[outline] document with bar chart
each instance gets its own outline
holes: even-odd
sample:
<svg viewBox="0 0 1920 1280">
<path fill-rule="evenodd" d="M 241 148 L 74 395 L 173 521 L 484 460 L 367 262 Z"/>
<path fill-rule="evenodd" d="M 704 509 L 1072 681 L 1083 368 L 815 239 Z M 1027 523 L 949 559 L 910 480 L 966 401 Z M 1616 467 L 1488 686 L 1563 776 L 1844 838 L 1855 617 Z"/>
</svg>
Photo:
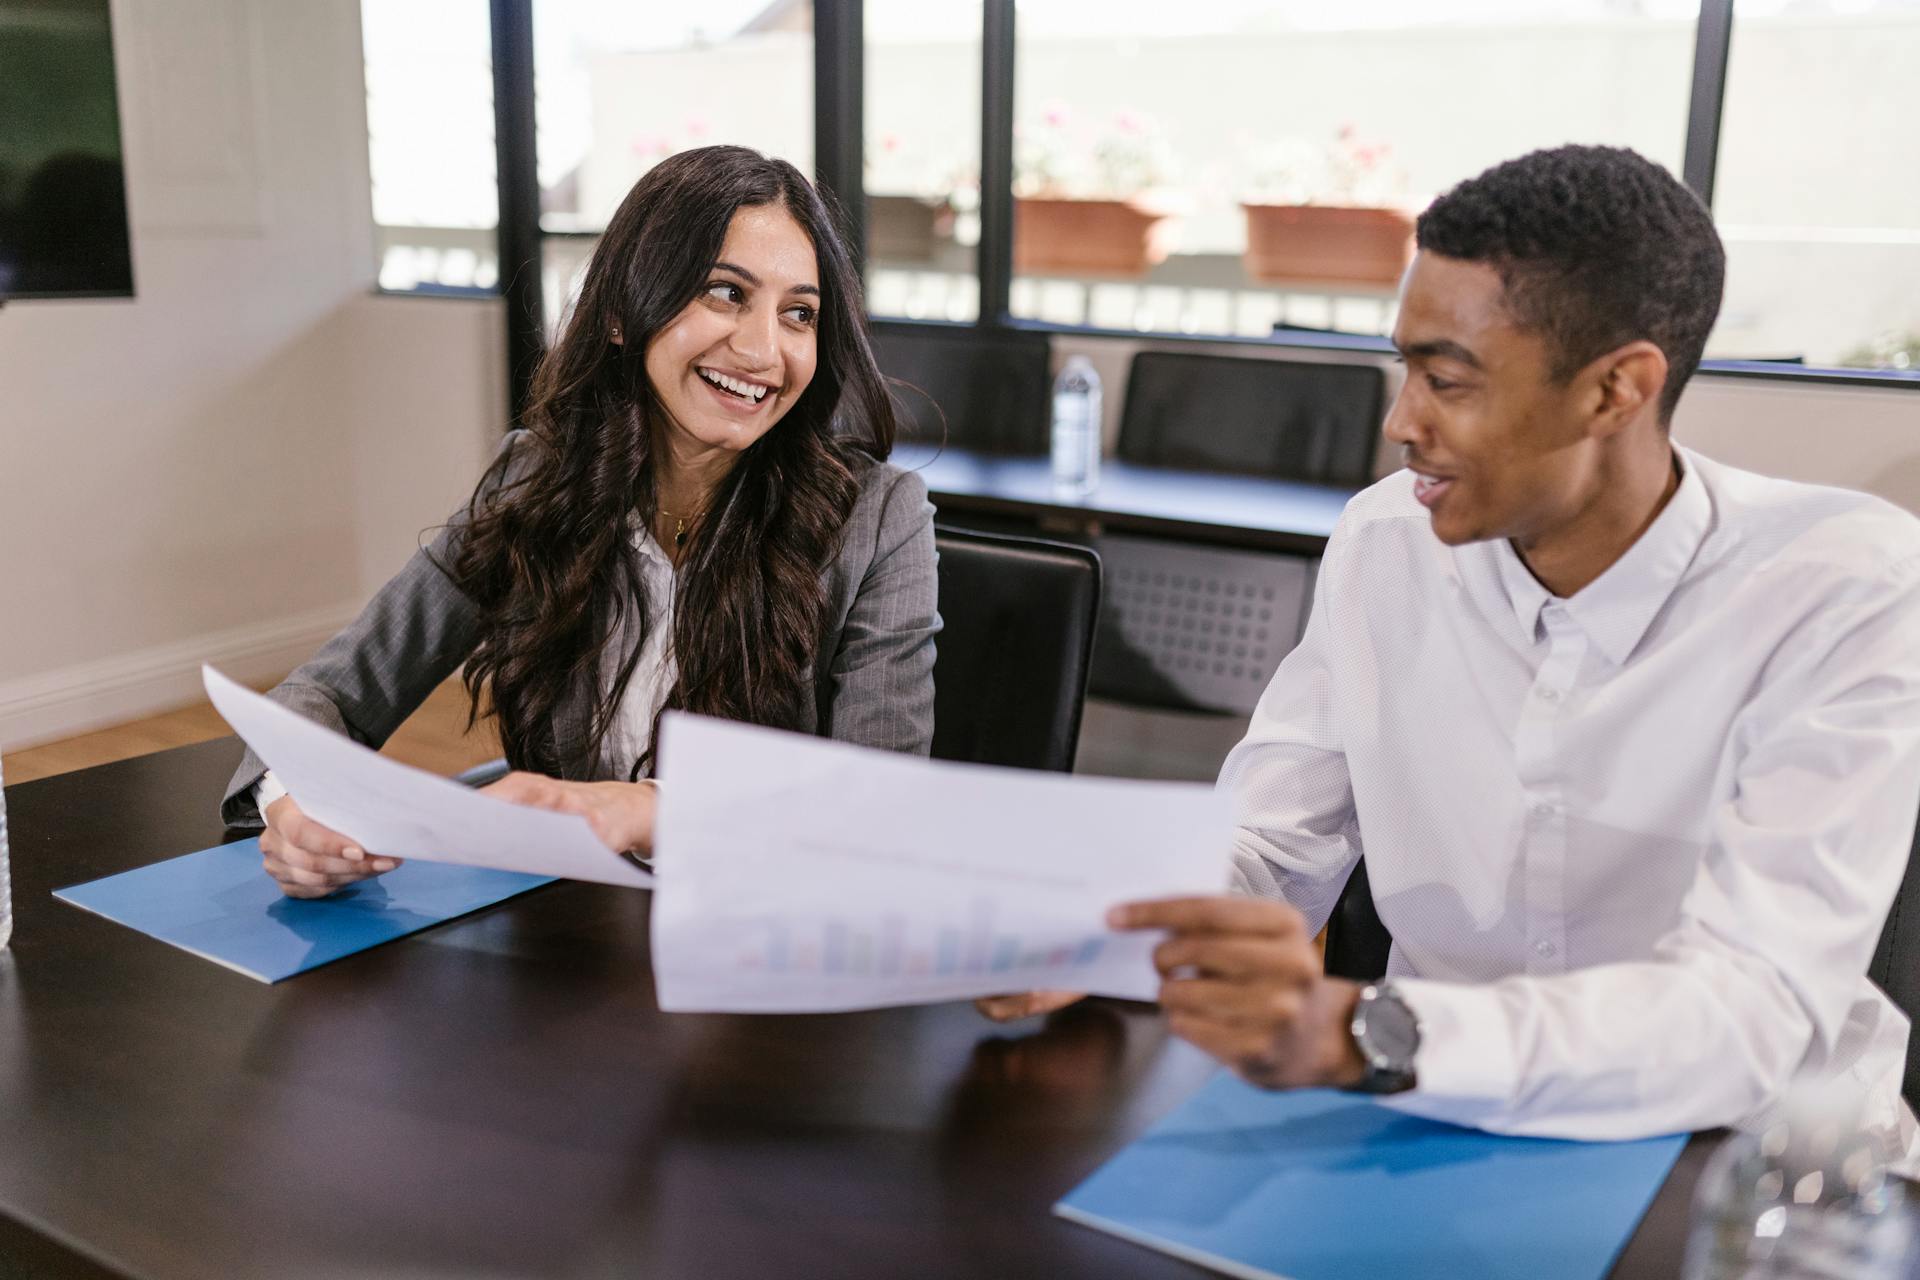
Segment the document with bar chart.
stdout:
<svg viewBox="0 0 1920 1280">
<path fill-rule="evenodd" d="M 802 1012 L 935 1002 L 1030 989 L 1063 989 L 1141 999 L 1153 998 L 1159 984 L 1149 958 L 1157 936 L 1113 933 L 1104 924 L 1106 909 L 1125 900 L 1223 892 L 1228 884 L 1231 822 L 1227 800 L 1206 785 L 1089 778 L 932 761 L 723 721 L 673 714 L 663 724 L 652 943 L 659 1005 L 675 1011 Z"/>
</svg>

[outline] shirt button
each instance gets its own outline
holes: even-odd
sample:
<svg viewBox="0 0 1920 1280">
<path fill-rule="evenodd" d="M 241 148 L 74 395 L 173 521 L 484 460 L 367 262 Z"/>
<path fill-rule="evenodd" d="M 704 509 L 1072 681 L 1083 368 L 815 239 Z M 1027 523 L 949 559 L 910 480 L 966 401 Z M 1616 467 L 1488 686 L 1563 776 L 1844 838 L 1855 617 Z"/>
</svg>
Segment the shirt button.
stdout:
<svg viewBox="0 0 1920 1280">
<path fill-rule="evenodd" d="M 1535 942 L 1532 949 L 1537 956 L 1544 959 L 1553 957 L 1557 950 L 1554 944 L 1549 941 L 1543 939 Z"/>
<path fill-rule="evenodd" d="M 1535 817 L 1546 819 L 1554 817 L 1558 811 L 1558 806 L 1550 802 L 1543 801 L 1533 804 L 1532 811 Z"/>
<path fill-rule="evenodd" d="M 1555 689 L 1542 687 L 1536 690 L 1536 695 L 1540 701 L 1550 704 L 1558 703 L 1562 695 Z"/>
</svg>

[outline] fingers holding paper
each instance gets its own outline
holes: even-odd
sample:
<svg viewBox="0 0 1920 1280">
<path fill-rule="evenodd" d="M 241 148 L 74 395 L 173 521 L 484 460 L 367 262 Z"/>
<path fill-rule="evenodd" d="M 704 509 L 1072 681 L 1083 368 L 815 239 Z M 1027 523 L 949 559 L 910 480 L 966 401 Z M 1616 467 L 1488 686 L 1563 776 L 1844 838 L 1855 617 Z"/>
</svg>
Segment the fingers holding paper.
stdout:
<svg viewBox="0 0 1920 1280">
<path fill-rule="evenodd" d="M 1007 1022 L 1053 1012 L 1066 1007 L 1085 998 L 1083 993 L 1076 992 L 1043 990 L 983 997 L 974 1000 L 976 1010 L 995 1022 Z"/>
<path fill-rule="evenodd" d="M 291 796 L 284 796 L 270 804 L 263 815 L 267 826 L 260 838 L 264 870 L 273 877 L 286 897 L 321 898 L 356 882 L 378 875 L 401 865 L 398 859 L 370 855 L 351 839 L 309 818 Z"/>
<path fill-rule="evenodd" d="M 572 782 L 524 771 L 513 771 L 483 789 L 485 794 L 517 804 L 579 815 L 587 820 L 596 837 L 614 853 L 632 853 L 647 857 L 652 856 L 658 789 L 654 782 Z"/>
<path fill-rule="evenodd" d="M 1219 897 L 1171 899 L 1125 904 L 1110 912 L 1110 926 L 1122 931 L 1160 929 L 1169 934 L 1153 953 L 1162 980 L 1159 999 L 1172 1030 L 1253 1083 L 1270 1088 L 1353 1085 L 1363 1077 L 1364 1064 L 1349 1030 L 1358 987 L 1326 975 L 1300 915 L 1286 903 L 1258 899 Z"/>
</svg>

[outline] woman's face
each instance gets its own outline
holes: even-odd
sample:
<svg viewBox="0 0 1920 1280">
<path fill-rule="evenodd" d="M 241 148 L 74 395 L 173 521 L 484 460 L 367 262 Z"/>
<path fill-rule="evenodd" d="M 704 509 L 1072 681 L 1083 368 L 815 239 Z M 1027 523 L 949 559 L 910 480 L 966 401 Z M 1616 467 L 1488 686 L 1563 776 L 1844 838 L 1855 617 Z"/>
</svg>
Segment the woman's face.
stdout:
<svg viewBox="0 0 1920 1280">
<path fill-rule="evenodd" d="M 666 411 L 672 440 L 680 449 L 742 451 L 759 439 L 789 410 L 809 385 L 816 368 L 818 311 L 821 300 L 815 250 L 807 234 L 782 206 L 741 207 L 732 218 L 720 253 L 699 295 L 648 342 L 643 359 L 651 387 Z"/>
</svg>

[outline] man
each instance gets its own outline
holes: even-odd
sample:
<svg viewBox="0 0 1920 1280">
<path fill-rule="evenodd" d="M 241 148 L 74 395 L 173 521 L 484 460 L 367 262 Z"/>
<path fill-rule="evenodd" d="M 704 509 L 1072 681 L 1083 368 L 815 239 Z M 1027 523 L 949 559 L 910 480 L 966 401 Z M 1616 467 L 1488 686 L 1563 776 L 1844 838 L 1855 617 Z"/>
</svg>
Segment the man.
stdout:
<svg viewBox="0 0 1920 1280">
<path fill-rule="evenodd" d="M 1863 975 L 1905 864 L 1920 800 L 1920 522 L 1878 499 L 1736 472 L 1670 442 L 1668 424 L 1718 312 L 1725 258 L 1706 209 L 1670 175 L 1628 150 L 1570 146 L 1513 160 L 1456 187 L 1422 215 L 1394 336 L 1408 375 L 1385 425 L 1407 468 L 1354 498 L 1329 543 L 1306 636 L 1279 669 L 1221 777 L 1239 801 L 1235 897 L 1127 904 L 1112 912 L 1116 928 L 1170 930 L 1156 957 L 1172 1029 L 1263 1086 L 1369 1088 L 1411 1112 L 1508 1133 L 1611 1139 L 1758 1121 L 1797 1083 L 1839 1086 L 1866 1126 L 1907 1149 L 1914 1123 L 1899 1096 L 1908 1021 Z M 1324 975 L 1311 942 L 1363 850 L 1378 911 L 1395 939 L 1388 981 L 1367 989 Z M 1039 1011 L 1064 998 L 1041 993 L 982 1002 L 997 1017 Z"/>
</svg>

